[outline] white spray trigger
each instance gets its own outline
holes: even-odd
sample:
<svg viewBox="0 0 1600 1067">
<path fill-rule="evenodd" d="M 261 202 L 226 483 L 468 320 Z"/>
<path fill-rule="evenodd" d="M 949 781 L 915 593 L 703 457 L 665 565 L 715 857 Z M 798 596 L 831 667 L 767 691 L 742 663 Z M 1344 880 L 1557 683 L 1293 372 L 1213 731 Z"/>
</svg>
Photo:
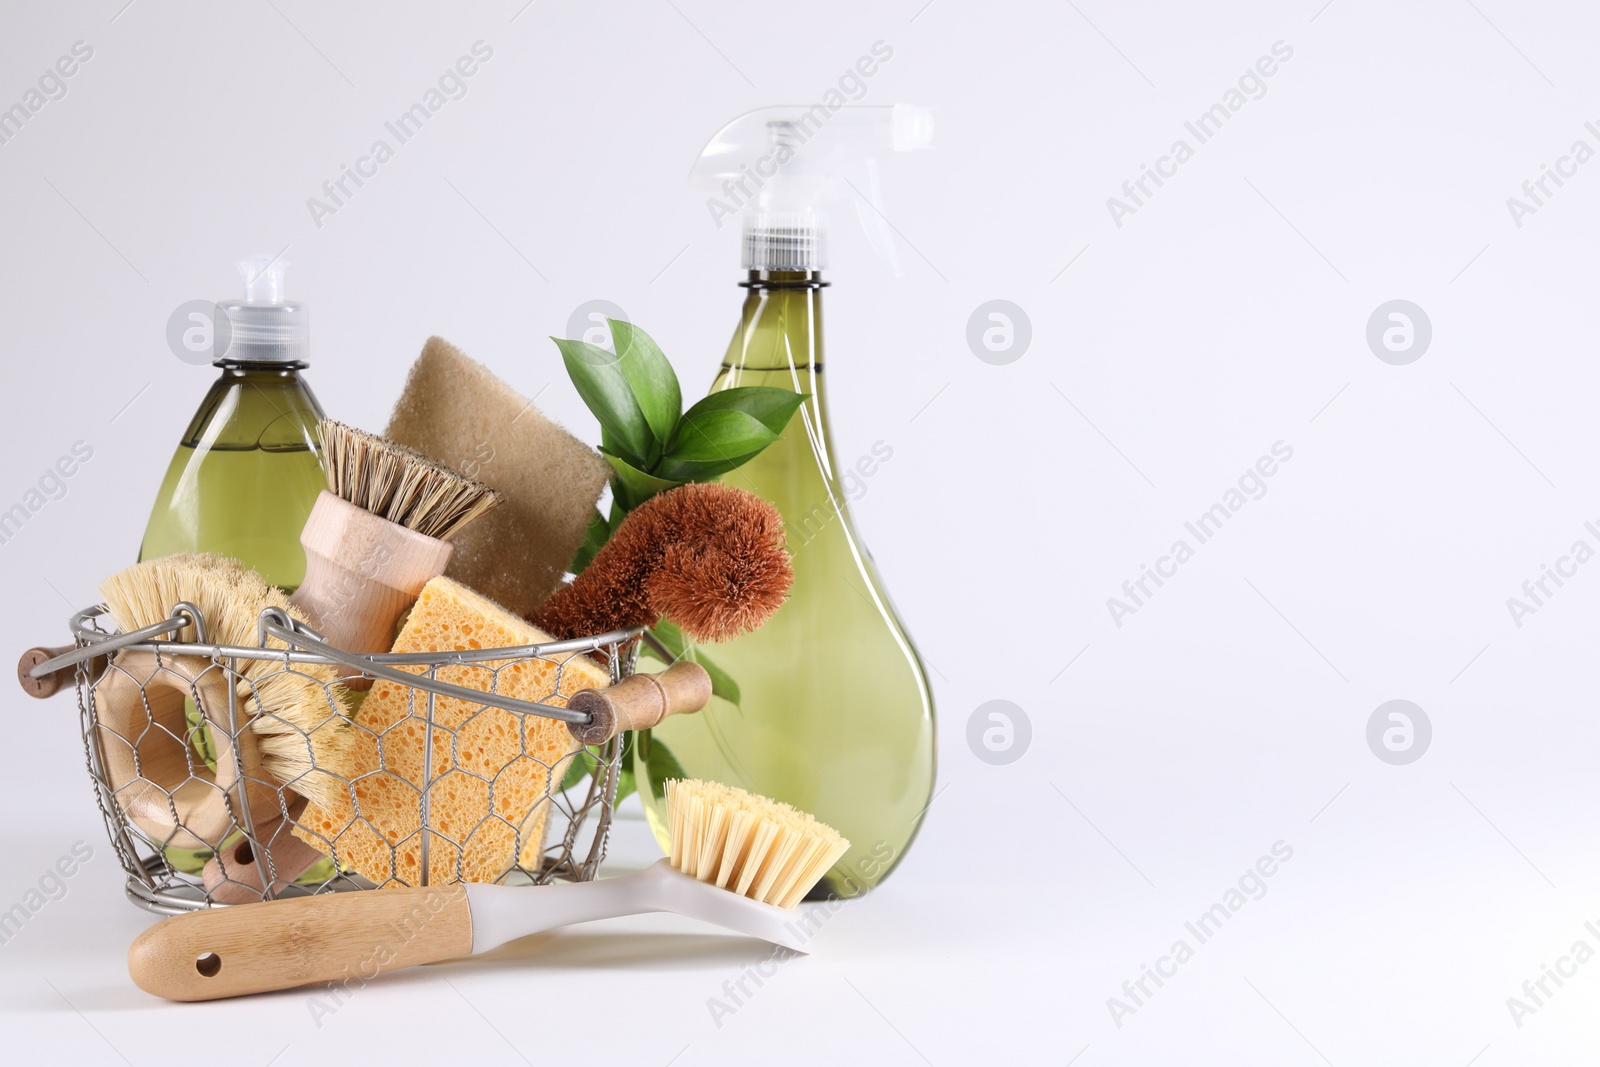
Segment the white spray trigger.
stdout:
<svg viewBox="0 0 1600 1067">
<path fill-rule="evenodd" d="M 857 168 L 859 182 L 852 181 L 858 218 L 874 251 L 881 257 L 895 277 L 904 277 L 904 272 L 892 230 L 883 211 L 882 191 L 877 162 L 874 157 L 864 157 Z"/>
<path fill-rule="evenodd" d="M 731 121 L 708 142 L 691 171 L 691 183 L 709 193 L 705 207 L 719 229 L 730 216 L 742 218 L 742 264 L 749 270 L 805 271 L 822 269 L 826 244 L 825 221 L 828 209 L 850 198 L 871 246 L 897 277 L 904 274 L 894 233 L 885 211 L 877 156 L 883 153 L 914 151 L 931 146 L 933 115 L 925 108 L 905 104 L 828 107 L 821 103 L 810 106 L 771 107 L 750 112 Z"/>
</svg>

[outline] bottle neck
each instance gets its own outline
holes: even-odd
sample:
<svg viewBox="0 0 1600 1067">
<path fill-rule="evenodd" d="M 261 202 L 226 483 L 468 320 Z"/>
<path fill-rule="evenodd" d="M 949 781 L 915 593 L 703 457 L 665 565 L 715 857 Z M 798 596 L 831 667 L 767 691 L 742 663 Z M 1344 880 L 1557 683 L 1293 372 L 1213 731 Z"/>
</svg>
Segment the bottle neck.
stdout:
<svg viewBox="0 0 1600 1067">
<path fill-rule="evenodd" d="M 310 367 L 307 361 L 243 361 L 227 359 L 214 360 L 212 365 L 222 370 L 224 379 L 235 378 L 290 380 L 296 378 L 299 371 Z"/>
<path fill-rule="evenodd" d="M 753 289 L 816 289 L 826 287 L 830 284 L 822 279 L 821 272 L 816 270 L 800 271 L 783 271 L 754 269 L 748 271 L 746 280 L 739 283 L 741 287 Z"/>
<path fill-rule="evenodd" d="M 750 270 L 746 280 L 739 283 L 747 292 L 740 323 L 731 342 L 723 367 L 724 375 L 736 378 L 748 373 L 761 379 L 729 384 L 762 384 L 780 386 L 785 377 L 796 391 L 813 392 L 809 378 L 822 369 L 821 290 L 828 285 L 817 271 L 772 271 Z"/>
</svg>

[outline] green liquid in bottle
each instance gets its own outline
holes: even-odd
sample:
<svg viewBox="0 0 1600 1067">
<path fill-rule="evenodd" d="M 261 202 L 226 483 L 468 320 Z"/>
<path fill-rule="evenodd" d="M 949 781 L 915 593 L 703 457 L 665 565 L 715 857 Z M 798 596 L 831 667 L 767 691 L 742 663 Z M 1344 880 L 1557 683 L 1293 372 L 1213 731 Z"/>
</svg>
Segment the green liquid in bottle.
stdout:
<svg viewBox="0 0 1600 1067">
<path fill-rule="evenodd" d="M 221 378 L 214 384 L 174 454 L 153 507 L 140 552 L 141 561 L 181 552 L 211 552 L 235 558 L 261 573 L 269 583 L 292 592 L 304 578 L 305 560 L 298 538 L 314 502 L 326 485 L 318 427 L 323 411 L 294 365 L 225 365 Z"/>
<path fill-rule="evenodd" d="M 208 393 L 175 452 L 154 503 L 140 551 L 141 561 L 182 552 L 211 552 L 237 559 L 286 591 L 293 591 L 304 578 L 305 559 L 298 537 L 318 494 L 326 487 L 319 432 L 322 409 L 296 371 L 305 364 L 224 364 L 223 373 Z M 215 757 L 209 731 L 192 699 L 186 699 L 186 718 L 191 731 L 189 739 L 198 756 L 214 769 Z M 162 850 L 171 868 L 189 874 L 199 873 L 212 852 L 171 847 Z"/>
<path fill-rule="evenodd" d="M 796 577 L 789 601 L 759 631 L 725 644 L 706 645 L 706 655 L 738 682 L 742 698 L 739 706 L 717 698 L 699 714 L 670 717 L 634 750 L 651 755 L 634 761 L 647 814 L 659 840 L 666 846 L 661 780 L 677 773 L 731 784 L 793 804 L 840 830 L 853 844 L 813 892 L 813 897 L 858 896 L 875 886 L 903 858 L 930 800 L 935 771 L 932 697 L 917 653 L 897 620 L 847 512 L 828 433 L 821 360 L 820 283 L 815 272 L 753 273 L 741 323 L 712 391 L 755 384 L 811 394 L 776 443 L 723 479 L 773 502 L 784 517 Z"/>
</svg>

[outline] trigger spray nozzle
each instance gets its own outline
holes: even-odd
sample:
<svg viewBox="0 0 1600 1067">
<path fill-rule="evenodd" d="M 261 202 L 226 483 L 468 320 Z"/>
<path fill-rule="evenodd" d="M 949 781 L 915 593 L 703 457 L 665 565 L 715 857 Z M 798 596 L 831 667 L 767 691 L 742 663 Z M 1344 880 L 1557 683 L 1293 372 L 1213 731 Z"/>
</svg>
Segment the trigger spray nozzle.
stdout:
<svg viewBox="0 0 1600 1067">
<path fill-rule="evenodd" d="M 741 258 L 744 269 L 770 271 L 814 271 L 825 266 L 827 210 L 850 200 L 872 246 L 898 276 L 901 270 L 892 231 L 885 217 L 877 157 L 883 153 L 919 150 L 932 144 L 933 118 L 927 109 L 911 105 L 827 107 L 819 104 L 809 107 L 769 107 L 746 113 L 725 126 L 706 144 L 690 174 L 691 183 L 708 191 L 707 208 L 719 229 L 730 216 L 741 218 Z"/>
</svg>

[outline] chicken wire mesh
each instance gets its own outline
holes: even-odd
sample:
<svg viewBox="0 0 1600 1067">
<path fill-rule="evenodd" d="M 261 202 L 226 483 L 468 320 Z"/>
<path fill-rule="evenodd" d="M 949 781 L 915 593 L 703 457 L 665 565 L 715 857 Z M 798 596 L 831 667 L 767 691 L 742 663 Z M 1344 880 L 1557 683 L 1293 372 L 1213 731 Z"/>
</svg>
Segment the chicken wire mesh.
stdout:
<svg viewBox="0 0 1600 1067">
<path fill-rule="evenodd" d="M 594 878 L 603 859 L 623 757 L 621 735 L 597 746 L 580 746 L 567 728 L 588 718 L 563 704 L 576 690 L 620 681 L 634 670 L 640 635 L 631 630 L 534 646 L 356 657 L 325 646 L 313 631 L 277 610 L 262 612 L 256 647 L 206 645 L 203 619 L 193 605 L 179 604 L 165 623 L 123 635 L 109 628 L 101 607 L 75 615 L 78 702 L 88 771 L 133 903 L 163 913 L 304 894 L 462 881 L 533 885 Z M 202 636 L 192 645 L 155 639 L 193 622 Z M 346 675 L 328 682 L 330 664 Z"/>
</svg>

